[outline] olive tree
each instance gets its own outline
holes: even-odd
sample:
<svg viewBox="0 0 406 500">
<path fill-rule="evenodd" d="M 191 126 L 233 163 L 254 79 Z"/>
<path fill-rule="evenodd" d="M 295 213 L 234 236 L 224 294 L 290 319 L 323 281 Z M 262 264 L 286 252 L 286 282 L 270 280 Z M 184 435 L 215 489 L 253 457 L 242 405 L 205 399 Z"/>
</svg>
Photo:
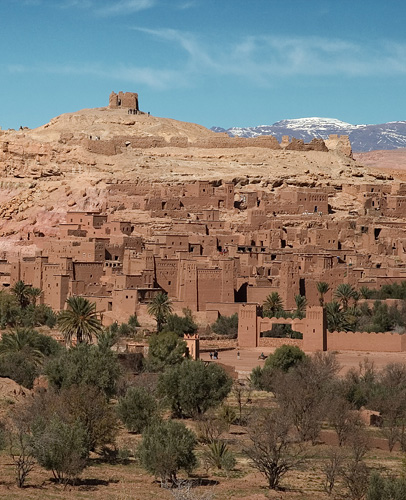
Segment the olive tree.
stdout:
<svg viewBox="0 0 406 500">
<path fill-rule="evenodd" d="M 197 416 L 203 414 L 210 408 L 215 407 L 223 401 L 230 391 L 232 384 L 232 380 L 221 367 L 216 364 L 206 364 L 201 361 L 186 360 L 181 364 L 167 369 L 160 377 L 158 384 L 158 390 L 161 396 L 165 397 L 175 415 L 181 417 L 186 417 Z"/>
<path fill-rule="evenodd" d="M 142 466 L 150 473 L 161 480 L 161 484 L 166 484 L 168 481 L 173 484 L 177 481 L 177 473 L 182 469 L 191 472 L 197 464 L 197 460 L 194 451 L 197 442 L 195 434 L 183 424 L 170 420 L 167 421 L 158 421 L 146 429 L 142 436 L 142 440 L 138 448 L 137 453 L 139 459 Z"/>
<path fill-rule="evenodd" d="M 131 432 L 140 433 L 159 415 L 159 411 L 157 402 L 153 395 L 143 387 L 130 387 L 123 398 L 120 398 L 117 408 L 117 413 L 127 428 Z"/>
</svg>

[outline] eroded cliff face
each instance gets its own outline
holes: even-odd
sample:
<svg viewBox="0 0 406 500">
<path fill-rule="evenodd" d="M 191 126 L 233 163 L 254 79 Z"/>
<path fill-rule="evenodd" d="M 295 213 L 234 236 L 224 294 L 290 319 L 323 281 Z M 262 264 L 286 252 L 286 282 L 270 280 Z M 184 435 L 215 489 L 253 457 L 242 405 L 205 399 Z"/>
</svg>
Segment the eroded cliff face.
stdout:
<svg viewBox="0 0 406 500">
<path fill-rule="evenodd" d="M 273 189 L 283 184 L 295 186 L 338 186 L 344 183 L 375 182 L 378 175 L 383 182 L 386 177 L 360 165 L 352 159 L 350 142 L 341 136 L 327 141 L 315 140 L 309 145 L 293 141 L 291 147 L 280 146 L 274 138 L 267 136 L 252 139 L 230 138 L 215 133 L 199 125 L 145 115 L 128 115 L 124 109 L 97 108 L 59 116 L 47 124 L 34 130 L 0 131 L 0 235 L 15 238 L 30 231 L 52 234 L 56 225 L 62 220 L 68 209 L 87 210 L 102 208 L 106 200 L 105 188 L 112 183 L 143 183 L 149 185 L 189 183 L 198 180 L 210 180 L 218 184 L 229 181 L 248 190 L 251 184 L 268 189 Z"/>
</svg>

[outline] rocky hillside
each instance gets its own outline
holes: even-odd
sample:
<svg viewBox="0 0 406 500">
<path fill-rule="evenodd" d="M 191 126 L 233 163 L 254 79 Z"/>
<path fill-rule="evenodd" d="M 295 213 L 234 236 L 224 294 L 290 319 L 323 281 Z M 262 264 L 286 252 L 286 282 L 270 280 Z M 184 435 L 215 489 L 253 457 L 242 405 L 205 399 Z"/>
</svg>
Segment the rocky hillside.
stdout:
<svg viewBox="0 0 406 500">
<path fill-rule="evenodd" d="M 271 125 L 262 125 L 255 127 L 240 128 L 236 127 L 230 128 L 226 130 L 220 127 L 214 127 L 210 130 L 217 132 L 227 132 L 230 136 L 249 137 L 255 137 L 259 135 L 273 135 L 280 141 L 285 134 L 308 142 L 315 137 L 320 137 L 326 140 L 330 134 L 349 135 L 350 140 L 354 152 L 366 152 L 374 150 L 388 150 L 406 147 L 406 121 L 400 121 L 374 125 L 354 125 L 334 119 L 324 118 L 303 118 L 279 121 Z"/>
<path fill-rule="evenodd" d="M 1 246 L 12 245 L 18 235 L 34 231 L 52 235 L 57 222 L 63 221 L 67 210 L 89 210 L 103 208 L 106 195 L 106 187 L 112 183 L 187 183 L 205 179 L 220 183 L 226 180 L 232 180 L 237 187 L 249 188 L 250 183 L 270 188 L 282 183 L 301 186 L 340 185 L 344 182 L 370 182 L 389 177 L 361 164 L 326 141 L 330 151 L 307 151 L 253 147 L 185 147 L 184 142 L 205 144 L 218 134 L 199 125 L 145 115 L 128 115 L 126 111 L 100 108 L 84 110 L 59 116 L 43 126 L 33 130 L 0 131 L 0 236 L 11 236 L 10 242 L 3 238 Z M 147 141 L 140 147 L 143 140 Z"/>
</svg>

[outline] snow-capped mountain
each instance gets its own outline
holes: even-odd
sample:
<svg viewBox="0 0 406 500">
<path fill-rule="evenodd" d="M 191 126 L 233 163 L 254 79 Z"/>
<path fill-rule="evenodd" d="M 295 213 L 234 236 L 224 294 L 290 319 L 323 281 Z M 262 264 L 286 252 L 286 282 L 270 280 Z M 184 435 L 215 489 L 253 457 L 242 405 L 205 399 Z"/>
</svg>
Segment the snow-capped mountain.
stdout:
<svg viewBox="0 0 406 500">
<path fill-rule="evenodd" d="M 392 122 L 376 125 L 354 125 L 335 119 L 327 118 L 312 117 L 308 118 L 292 119 L 279 121 L 271 125 L 264 125 L 243 128 L 235 127 L 226 130 L 220 127 L 211 127 L 214 132 L 227 132 L 230 136 L 251 137 L 255 137 L 259 135 L 273 135 L 280 141 L 284 135 L 304 140 L 304 142 L 309 142 L 315 137 L 320 137 L 326 140 L 330 134 L 349 135 L 352 146 L 354 152 L 364 152 L 382 149 L 394 149 L 406 147 L 406 121 L 400 121 Z"/>
</svg>

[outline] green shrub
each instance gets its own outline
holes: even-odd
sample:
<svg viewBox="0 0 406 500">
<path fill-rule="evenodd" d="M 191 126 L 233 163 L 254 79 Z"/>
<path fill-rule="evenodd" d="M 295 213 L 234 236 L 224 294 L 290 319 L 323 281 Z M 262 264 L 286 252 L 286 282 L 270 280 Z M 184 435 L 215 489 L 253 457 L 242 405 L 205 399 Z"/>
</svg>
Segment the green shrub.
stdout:
<svg viewBox="0 0 406 500">
<path fill-rule="evenodd" d="M 210 443 L 206 449 L 203 454 L 203 459 L 206 464 L 207 468 L 214 467 L 220 470 L 231 471 L 235 467 L 236 463 L 235 457 L 226 444 L 223 441 L 217 440 Z"/>
<path fill-rule="evenodd" d="M 196 437 L 194 433 L 181 423 L 170 420 L 157 422 L 146 429 L 142 436 L 142 440 L 137 450 L 137 454 L 141 464 L 148 472 L 159 478 L 163 484 L 167 482 L 176 483 L 177 472 L 182 469 L 190 472 L 197 466 L 197 461 L 194 451 L 196 444 Z"/>
<path fill-rule="evenodd" d="M 196 332 L 198 328 L 191 315 L 188 315 L 184 317 L 179 316 L 176 314 L 171 314 L 167 316 L 165 324 L 162 331 L 167 332 L 175 332 L 178 336 L 182 336 L 182 338 L 184 334 L 192 334 Z"/>
<path fill-rule="evenodd" d="M 141 387 L 130 387 L 123 398 L 120 398 L 117 408 L 117 412 L 120 418 L 130 432 L 142 433 L 147 426 L 159 415 L 157 402 L 153 395 L 145 389 Z"/>
<path fill-rule="evenodd" d="M 384 478 L 377 473 L 373 473 L 370 478 L 366 498 L 369 500 L 404 500 L 406 497 L 406 479 L 402 477 L 403 478 L 388 477 Z"/>
<path fill-rule="evenodd" d="M 45 371 L 48 377 L 50 384 L 57 389 L 66 388 L 76 385 L 88 385 L 97 387 L 105 393 L 107 397 L 112 397 L 116 392 L 116 386 L 120 371 L 116 353 L 107 348 L 102 348 L 96 345 L 82 344 L 65 351 L 61 356 L 49 362 Z"/>
<path fill-rule="evenodd" d="M 71 480 L 84 470 L 87 464 L 88 452 L 86 445 L 86 430 L 81 422 L 67 423 L 56 417 L 54 417 L 43 425 L 34 427 L 32 444 L 34 456 L 40 465 L 46 469 L 52 471 L 56 479 L 60 482 Z"/>
<path fill-rule="evenodd" d="M 304 360 L 306 357 L 305 353 L 298 347 L 289 345 L 282 345 L 281 347 L 277 348 L 273 354 L 269 355 L 265 362 L 264 368 L 277 369 L 286 372 L 293 367 Z"/>
<path fill-rule="evenodd" d="M 232 338 L 237 338 L 238 332 L 238 315 L 234 313 L 231 317 L 224 316 L 220 316 L 216 321 L 216 322 L 211 325 L 212 330 L 218 335 L 225 336 Z"/>
<path fill-rule="evenodd" d="M 232 380 L 221 367 L 216 364 L 206 364 L 201 361 L 186 360 L 181 364 L 168 369 L 159 377 L 158 390 L 161 395 L 166 398 L 174 414 L 178 416 L 197 416 L 203 414 L 210 408 L 215 407 L 223 401 L 230 391 L 232 384 Z"/>
<path fill-rule="evenodd" d="M 187 345 L 175 332 L 161 332 L 152 336 L 149 341 L 149 348 L 147 362 L 148 369 L 152 371 L 161 371 L 166 367 L 175 365 L 183 362 L 187 351 Z"/>
<path fill-rule="evenodd" d="M 12 379 L 17 383 L 29 389 L 32 389 L 35 378 L 39 375 L 39 368 L 35 363 L 29 360 L 23 352 L 7 353 L 0 357 L 0 377 L 6 377 Z"/>
<path fill-rule="evenodd" d="M 251 384 L 258 390 L 264 390 L 271 391 L 274 375 L 278 371 L 287 372 L 292 368 L 303 362 L 306 358 L 305 353 L 299 348 L 297 346 L 283 345 L 275 350 L 274 354 L 270 354 L 266 360 L 263 369 L 259 365 L 252 370 L 250 377 Z"/>
<path fill-rule="evenodd" d="M 291 325 L 285 324 L 274 324 L 271 330 L 268 330 L 261 333 L 261 337 L 282 338 L 287 338 L 302 339 L 303 337 L 303 333 L 292 330 Z"/>
</svg>

